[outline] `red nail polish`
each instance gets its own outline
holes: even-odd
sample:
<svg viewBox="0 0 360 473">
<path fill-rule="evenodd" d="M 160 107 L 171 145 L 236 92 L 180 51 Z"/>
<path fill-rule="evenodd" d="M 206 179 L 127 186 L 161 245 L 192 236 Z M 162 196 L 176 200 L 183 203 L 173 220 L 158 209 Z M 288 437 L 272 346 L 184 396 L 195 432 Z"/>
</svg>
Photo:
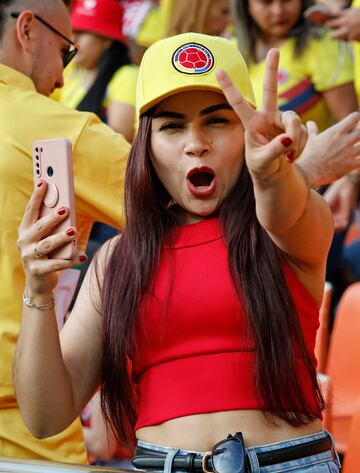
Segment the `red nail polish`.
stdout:
<svg viewBox="0 0 360 473">
<path fill-rule="evenodd" d="M 296 157 L 295 151 L 294 150 L 290 150 L 287 154 L 286 156 L 287 156 L 288 161 L 292 162 L 295 161 Z"/>
<path fill-rule="evenodd" d="M 80 255 L 79 258 L 80 262 L 85 262 L 87 260 L 87 256 L 85 255 Z"/>
<path fill-rule="evenodd" d="M 281 143 L 286 147 L 290 147 L 293 142 L 293 140 L 289 137 L 284 137 L 281 139 Z"/>
<path fill-rule="evenodd" d="M 37 185 L 38 189 L 39 188 L 43 185 L 43 181 L 40 181 Z"/>
<path fill-rule="evenodd" d="M 59 208 L 57 212 L 58 212 L 59 215 L 64 215 L 66 211 L 65 207 L 60 207 L 62 208 Z"/>
<path fill-rule="evenodd" d="M 75 234 L 75 230 L 72 228 L 71 228 L 67 230 L 66 233 L 68 236 L 74 236 Z"/>
</svg>

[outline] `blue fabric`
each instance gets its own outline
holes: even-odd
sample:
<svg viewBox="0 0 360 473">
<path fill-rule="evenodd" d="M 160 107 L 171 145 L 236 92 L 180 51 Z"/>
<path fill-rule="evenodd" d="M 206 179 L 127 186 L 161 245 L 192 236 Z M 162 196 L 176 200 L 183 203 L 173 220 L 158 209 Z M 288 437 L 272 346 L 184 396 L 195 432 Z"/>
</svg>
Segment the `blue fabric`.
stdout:
<svg viewBox="0 0 360 473">
<path fill-rule="evenodd" d="M 331 435 L 326 430 L 315 434 L 299 437 L 289 440 L 250 448 L 246 448 L 248 460 L 249 460 L 250 468 L 247 473 L 283 473 L 287 472 L 296 473 L 339 473 L 341 466 Z M 303 444 L 316 439 L 323 438 L 327 436 L 330 438 L 332 443 L 332 449 L 324 452 L 288 462 L 280 463 L 268 466 L 260 467 L 257 460 L 257 453 L 266 452 L 291 446 Z M 138 446 L 167 454 L 174 450 L 169 447 L 146 443 L 138 440 Z M 189 450 L 183 450 L 179 449 L 177 453 L 182 454 L 186 454 L 190 452 Z M 192 452 L 198 454 L 202 454 L 205 452 Z M 172 472 L 175 473 L 185 473 L 183 472 Z"/>
</svg>

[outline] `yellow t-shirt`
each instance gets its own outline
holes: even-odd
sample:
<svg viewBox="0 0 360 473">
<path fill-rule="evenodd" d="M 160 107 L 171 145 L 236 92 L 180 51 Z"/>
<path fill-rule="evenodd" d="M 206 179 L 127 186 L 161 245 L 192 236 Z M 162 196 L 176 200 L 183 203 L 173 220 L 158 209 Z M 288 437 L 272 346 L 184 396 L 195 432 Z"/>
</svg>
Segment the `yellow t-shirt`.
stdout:
<svg viewBox="0 0 360 473">
<path fill-rule="evenodd" d="M 138 66 L 131 65 L 127 65 L 118 69 L 113 76 L 107 87 L 106 93 L 104 98 L 103 105 L 104 116 L 106 116 L 106 111 L 111 101 L 115 99 L 135 106 L 135 98 L 136 82 L 138 71 Z M 52 94 L 52 98 L 69 107 L 75 109 L 87 93 L 89 86 L 87 78 L 88 76 L 87 71 L 75 66 L 75 64 L 71 64 L 64 70 L 64 87 L 56 91 Z"/>
<path fill-rule="evenodd" d="M 300 57 L 294 57 L 293 53 L 296 39 L 290 38 L 284 41 L 280 48 L 280 59 L 278 79 L 279 108 L 283 111 L 292 110 L 299 114 L 304 123 L 308 120 L 312 120 L 317 123 L 319 130 L 323 130 L 332 124 L 332 119 L 322 97 L 322 92 L 353 81 L 353 65 L 350 51 L 346 42 L 334 40 L 327 35 L 317 39 L 311 39 L 306 49 Z M 250 77 L 253 84 L 257 106 L 262 107 L 263 91 L 263 83 L 265 60 L 258 63 L 251 62 L 249 66 Z"/>
<path fill-rule="evenodd" d="M 100 221 L 116 227 L 121 226 L 123 219 L 122 207 L 124 174 L 129 146 L 122 136 L 112 131 L 93 114 L 74 111 L 52 100 L 37 93 L 30 78 L 11 68 L 0 64 L 0 228 L 0 456 L 37 458 L 76 463 L 87 463 L 81 425 L 78 420 L 62 433 L 46 440 L 39 440 L 32 436 L 22 421 L 15 397 L 12 381 L 12 363 L 22 312 L 22 296 L 25 280 L 19 253 L 16 244 L 18 227 L 33 189 L 33 180 L 31 150 L 33 141 L 46 138 L 67 137 L 73 145 L 73 153 L 77 222 L 80 249 L 85 248 L 93 221 Z"/>
<path fill-rule="evenodd" d="M 353 49 L 354 61 L 354 77 L 355 87 L 359 103 L 360 103 L 360 41 L 354 41 L 352 44 Z M 360 8 L 360 0 L 353 0 L 352 4 L 352 8 Z"/>
<path fill-rule="evenodd" d="M 139 69 L 139 65 L 131 64 L 122 67 L 115 73 L 108 87 L 108 95 L 109 99 L 120 102 L 135 106 L 136 104 L 136 86 Z"/>
</svg>

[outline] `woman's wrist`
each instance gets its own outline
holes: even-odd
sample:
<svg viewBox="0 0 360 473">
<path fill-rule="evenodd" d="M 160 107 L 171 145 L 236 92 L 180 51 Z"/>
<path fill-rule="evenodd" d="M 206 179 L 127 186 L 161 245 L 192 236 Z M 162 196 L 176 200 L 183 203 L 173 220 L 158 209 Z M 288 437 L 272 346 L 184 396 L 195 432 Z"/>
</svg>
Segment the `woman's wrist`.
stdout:
<svg viewBox="0 0 360 473">
<path fill-rule="evenodd" d="M 29 288 L 25 288 L 23 295 L 23 301 L 26 306 L 37 310 L 44 311 L 53 309 L 55 305 L 55 297 L 53 291 L 47 291 L 46 293 L 38 294 L 32 292 Z"/>
</svg>

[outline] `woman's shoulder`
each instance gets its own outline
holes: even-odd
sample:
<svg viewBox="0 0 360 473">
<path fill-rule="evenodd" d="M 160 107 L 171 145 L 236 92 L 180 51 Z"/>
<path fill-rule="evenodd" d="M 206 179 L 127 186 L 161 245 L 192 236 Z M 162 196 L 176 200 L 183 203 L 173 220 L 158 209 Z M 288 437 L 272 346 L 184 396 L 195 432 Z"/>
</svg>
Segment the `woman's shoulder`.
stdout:
<svg viewBox="0 0 360 473">
<path fill-rule="evenodd" d="M 119 234 L 113 237 L 108 240 L 101 246 L 96 255 L 97 262 L 103 267 L 105 268 L 109 262 L 114 252 L 114 251 L 122 237 L 122 233 L 119 233 Z"/>
<path fill-rule="evenodd" d="M 121 234 L 120 234 L 108 240 L 99 248 L 95 254 L 91 263 L 88 271 L 91 275 L 95 276 L 96 283 L 99 289 L 101 289 L 107 269 L 118 243 L 121 238 Z"/>
<path fill-rule="evenodd" d="M 117 70 L 110 82 L 108 86 L 107 95 L 110 100 L 115 100 L 126 103 L 134 104 L 135 100 L 136 89 L 136 85 L 139 68 L 139 66 L 132 64 L 126 65 Z"/>
</svg>

